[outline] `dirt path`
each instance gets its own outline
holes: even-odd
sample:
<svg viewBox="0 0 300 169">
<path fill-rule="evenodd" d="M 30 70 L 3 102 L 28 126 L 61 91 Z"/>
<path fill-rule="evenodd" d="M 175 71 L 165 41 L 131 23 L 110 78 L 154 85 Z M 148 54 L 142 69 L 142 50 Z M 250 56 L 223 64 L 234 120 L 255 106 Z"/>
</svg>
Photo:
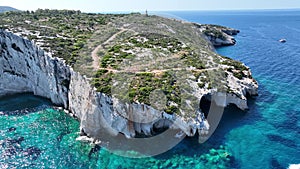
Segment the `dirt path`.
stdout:
<svg viewBox="0 0 300 169">
<path fill-rule="evenodd" d="M 175 68 L 167 69 L 157 70 L 145 71 L 141 71 L 137 69 L 131 69 L 131 68 L 123 70 L 118 70 L 110 68 L 98 68 L 98 70 L 108 70 L 109 72 L 116 73 L 137 73 L 135 74 L 142 73 L 146 73 L 144 72 L 158 74 L 169 71 L 190 71 L 189 69 L 185 68 Z M 200 69 L 196 69 L 192 71 L 198 72 L 201 72 L 217 70 L 220 68 L 217 67 L 215 68 Z"/>
<path fill-rule="evenodd" d="M 98 70 L 99 68 L 99 57 L 97 53 L 102 47 L 103 46 L 107 44 L 111 41 L 113 40 L 120 34 L 127 30 L 128 29 L 121 28 L 121 30 L 113 35 L 103 43 L 99 45 L 93 50 L 91 54 L 92 56 L 93 61 L 92 66 L 94 70 Z"/>
<path fill-rule="evenodd" d="M 100 68 L 100 62 L 99 64 L 100 59 L 97 53 L 100 49 L 102 49 L 104 45 L 106 45 L 110 42 L 114 40 L 118 35 L 126 31 L 128 29 L 120 28 L 122 29 L 114 34 L 103 43 L 97 46 L 92 52 L 93 63 L 92 65 L 94 70 L 108 70 L 109 72 L 118 73 L 123 73 L 121 72 L 130 73 L 145 73 L 139 69 L 144 68 L 149 66 L 153 64 L 155 64 L 155 62 L 163 62 L 168 60 L 171 59 L 179 58 L 180 56 L 180 54 L 174 54 L 173 56 L 166 58 L 161 58 L 157 59 L 151 63 L 144 64 L 138 65 L 133 66 L 135 67 L 128 67 L 123 70 L 118 70 L 110 68 Z M 147 72 L 152 73 L 153 73 L 157 74 L 171 70 L 175 71 L 179 71 L 188 70 L 185 68 L 174 68 L 172 69 L 153 70 Z M 193 71 L 201 72 L 218 69 L 219 68 L 209 68 L 205 69 L 195 70 Z"/>
</svg>

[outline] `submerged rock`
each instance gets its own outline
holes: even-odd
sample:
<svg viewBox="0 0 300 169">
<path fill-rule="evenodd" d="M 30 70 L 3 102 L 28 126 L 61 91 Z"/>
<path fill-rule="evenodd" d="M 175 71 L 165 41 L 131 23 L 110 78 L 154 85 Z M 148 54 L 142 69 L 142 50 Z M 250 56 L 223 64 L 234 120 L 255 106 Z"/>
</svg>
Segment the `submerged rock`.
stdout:
<svg viewBox="0 0 300 169">
<path fill-rule="evenodd" d="M 100 151 L 101 147 L 100 145 L 96 144 L 90 151 L 88 157 L 89 155 L 89 159 L 92 155 L 93 154 L 94 154 Z"/>
<path fill-rule="evenodd" d="M 24 137 L 20 137 L 16 139 L 8 139 L 4 140 L 4 143 L 7 143 L 8 145 L 19 144 L 19 145 L 25 140 Z"/>
<path fill-rule="evenodd" d="M 284 169 L 287 167 L 284 167 L 280 164 L 276 158 L 272 157 L 270 162 L 270 166 L 272 166 L 269 168 L 274 169 Z"/>
<path fill-rule="evenodd" d="M 11 157 L 16 155 L 18 151 L 18 149 L 17 148 L 13 146 L 10 146 L 5 149 L 4 154 L 2 154 L 2 156 L 7 157 Z"/>
<path fill-rule="evenodd" d="M 27 149 L 23 151 L 23 155 L 30 157 L 34 160 L 35 160 L 39 157 L 42 152 L 39 148 L 35 147 L 31 147 L 27 148 Z"/>
<path fill-rule="evenodd" d="M 23 149 L 21 147 L 21 143 L 25 140 L 24 137 L 20 137 L 16 139 L 10 139 L 0 140 L 1 149 L 4 150 L 2 154 L 0 154 L 0 157 L 7 157 L 12 158 L 10 157 L 14 156 L 23 151 Z"/>
<path fill-rule="evenodd" d="M 16 130 L 16 128 L 14 127 L 10 127 L 8 130 L 8 132 L 12 132 Z"/>
</svg>

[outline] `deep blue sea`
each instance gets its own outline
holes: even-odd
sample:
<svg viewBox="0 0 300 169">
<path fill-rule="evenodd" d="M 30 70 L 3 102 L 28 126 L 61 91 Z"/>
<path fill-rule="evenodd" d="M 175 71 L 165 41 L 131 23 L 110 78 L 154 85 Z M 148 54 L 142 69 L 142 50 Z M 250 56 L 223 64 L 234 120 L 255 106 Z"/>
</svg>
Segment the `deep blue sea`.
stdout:
<svg viewBox="0 0 300 169">
<path fill-rule="evenodd" d="M 139 159 L 133 159 L 122 157 L 112 154 L 103 148 L 98 151 L 90 151 L 94 146 L 74 140 L 79 136 L 79 122 L 63 113 L 54 109 L 49 101 L 26 94 L 0 99 L 0 150 L 0 168 L 114 168 L 208 168 L 277 169 L 288 168 L 289 164 L 300 164 L 300 42 L 300 11 L 267 11 L 209 11 L 201 12 L 194 11 L 184 12 L 159 12 L 160 15 L 201 23 L 218 24 L 238 29 L 242 32 L 236 36 L 237 43 L 235 46 L 218 48 L 217 53 L 241 61 L 251 68 L 254 78 L 259 82 L 259 96 L 249 100 L 249 110 L 244 112 L 232 107 L 226 108 L 224 115 L 216 131 L 210 139 L 203 144 L 198 144 L 196 138 L 187 138 L 174 148 L 167 152 L 158 156 Z M 284 44 L 277 41 L 283 37 L 288 41 Z"/>
</svg>

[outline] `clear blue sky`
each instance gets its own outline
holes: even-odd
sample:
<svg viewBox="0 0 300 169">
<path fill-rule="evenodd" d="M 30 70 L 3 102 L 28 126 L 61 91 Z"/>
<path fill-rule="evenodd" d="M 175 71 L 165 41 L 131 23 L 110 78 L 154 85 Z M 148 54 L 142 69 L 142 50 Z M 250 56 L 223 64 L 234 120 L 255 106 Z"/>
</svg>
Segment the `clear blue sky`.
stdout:
<svg viewBox="0 0 300 169">
<path fill-rule="evenodd" d="M 121 11 L 131 11 L 129 12 L 138 11 L 144 11 L 147 9 L 150 11 L 157 11 L 180 10 L 225 10 L 248 9 L 277 9 L 296 8 L 300 8 L 300 0 L 0 0 L 0 6 L 9 6 L 14 7 L 21 10 L 35 10 L 39 8 L 43 9 L 47 8 L 50 9 L 73 9 L 80 10 L 86 12 L 98 12 Z"/>
</svg>

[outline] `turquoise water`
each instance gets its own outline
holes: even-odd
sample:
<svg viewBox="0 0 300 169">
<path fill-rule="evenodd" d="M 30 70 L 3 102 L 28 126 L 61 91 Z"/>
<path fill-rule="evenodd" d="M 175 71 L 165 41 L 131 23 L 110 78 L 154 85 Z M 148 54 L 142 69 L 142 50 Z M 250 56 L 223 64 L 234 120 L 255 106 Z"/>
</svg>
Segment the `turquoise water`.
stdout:
<svg viewBox="0 0 300 169">
<path fill-rule="evenodd" d="M 0 168 L 62 168 L 63 166 L 67 168 L 82 168 L 90 165 L 90 160 L 87 155 L 91 149 L 90 145 L 75 141 L 78 136 L 79 122 L 70 117 L 63 112 L 55 110 L 51 105 L 48 100 L 41 99 L 28 94 L 24 94 L 10 97 L 0 101 L 0 110 L 3 113 L 0 116 Z"/>
<path fill-rule="evenodd" d="M 238 12 L 169 12 L 169 15 L 195 22 L 220 24 L 240 29 L 241 33 L 236 37 L 238 42 L 235 46 L 217 49 L 218 53 L 240 60 L 250 66 L 255 77 L 260 85 L 258 98 L 249 100 L 249 111 L 244 112 L 232 107 L 226 108 L 222 120 L 213 136 L 205 144 L 198 144 L 196 138 L 186 138 L 178 145 L 166 153 L 150 158 L 134 159 L 122 157 L 112 154 L 104 148 L 99 149 L 87 143 L 76 141 L 79 134 L 79 122 L 64 113 L 54 109 L 49 101 L 26 94 L 0 99 L 0 155 L 0 168 L 243 168 L 247 169 L 252 168 L 262 169 L 271 168 L 286 168 L 291 164 L 300 164 L 300 120 L 300 109 L 298 105 L 300 98 L 300 50 L 298 41 L 300 36 L 300 11 L 240 11 Z M 282 38 L 286 38 L 288 43 L 282 44 L 277 41 Z"/>
<path fill-rule="evenodd" d="M 0 153 L 0 168 L 93 168 L 162 168 L 182 168 L 200 166 L 197 168 L 206 168 L 217 163 L 220 166 L 230 166 L 230 154 L 226 147 L 217 145 L 215 149 L 208 148 L 204 151 L 197 151 L 193 152 L 188 149 L 194 147 L 196 150 L 200 145 L 191 143 L 197 140 L 185 140 L 183 144 L 164 154 L 155 157 L 147 158 L 135 159 L 117 156 L 111 153 L 104 148 L 98 149 L 93 145 L 75 140 L 79 135 L 79 122 L 62 111 L 55 109 L 48 100 L 36 97 L 30 94 L 24 94 L 20 95 L 15 95 L 0 99 L 0 144 L 1 148 Z M 126 152 L 129 153 L 136 153 L 134 152 Z"/>
</svg>

